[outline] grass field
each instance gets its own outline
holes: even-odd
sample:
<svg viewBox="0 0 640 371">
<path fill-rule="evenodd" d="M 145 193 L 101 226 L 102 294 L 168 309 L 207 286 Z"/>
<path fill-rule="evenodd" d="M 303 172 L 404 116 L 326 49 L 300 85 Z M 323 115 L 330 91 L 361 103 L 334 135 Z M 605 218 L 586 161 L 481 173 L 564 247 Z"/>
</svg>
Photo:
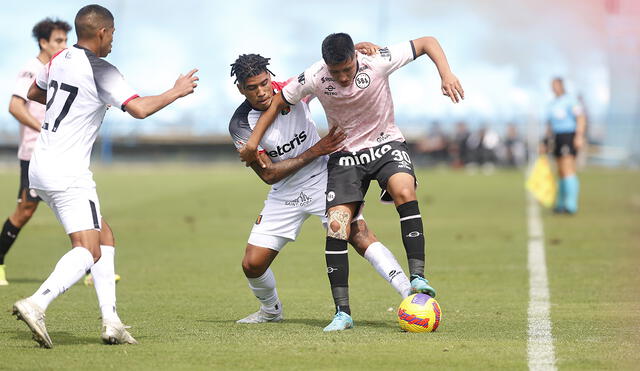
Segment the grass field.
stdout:
<svg viewBox="0 0 640 371">
<path fill-rule="evenodd" d="M 428 334 L 400 333 L 394 314 L 400 298 L 355 251 L 350 252 L 352 309 L 356 328 L 347 332 L 326 334 L 321 331 L 334 314 L 325 268 L 323 231 L 317 219 L 308 220 L 297 242 L 289 244 L 273 265 L 285 313 L 285 323 L 237 326 L 234 321 L 258 309 L 258 304 L 248 288 L 240 267 L 246 239 L 268 189 L 250 171 L 239 166 L 189 167 L 170 166 L 97 169 L 96 176 L 103 214 L 114 230 L 117 242 L 116 271 L 124 277 L 118 286 L 119 313 L 141 344 L 137 346 L 109 346 L 101 345 L 99 312 L 94 291 L 79 284 L 57 299 L 47 311 L 47 325 L 55 347 L 49 351 L 37 347 L 24 323 L 15 321 L 9 311 L 13 302 L 32 293 L 52 270 L 56 261 L 68 250 L 68 239 L 45 204 L 22 233 L 7 258 L 9 286 L 0 288 L 0 369 L 322 369 L 527 369 L 527 317 L 528 295 L 526 203 L 522 172 L 498 172 L 490 177 L 436 169 L 421 171 L 419 195 L 427 236 L 428 275 L 437 292 L 444 318 L 437 332 Z M 551 316 L 559 369 L 637 369 L 640 362 L 640 249 L 640 173 L 623 170 L 590 169 L 582 174 L 582 211 L 575 217 L 544 215 L 545 239 L 551 298 Z M 375 201 L 376 192 L 371 192 L 365 214 L 371 227 L 406 267 L 395 209 Z M 13 199 L 17 190 L 17 170 L 0 170 L 0 217 L 4 218 L 14 209 Z"/>
</svg>

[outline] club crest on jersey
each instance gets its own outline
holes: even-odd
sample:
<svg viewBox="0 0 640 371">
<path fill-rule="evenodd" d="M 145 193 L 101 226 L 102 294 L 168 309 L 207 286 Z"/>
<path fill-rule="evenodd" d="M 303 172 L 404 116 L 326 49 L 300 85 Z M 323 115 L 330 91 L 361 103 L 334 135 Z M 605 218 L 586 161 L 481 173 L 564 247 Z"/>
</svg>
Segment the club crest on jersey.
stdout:
<svg viewBox="0 0 640 371">
<path fill-rule="evenodd" d="M 287 106 L 287 107 L 282 110 L 281 109 L 281 113 L 282 115 L 286 115 L 291 112 L 291 107 L 289 106 Z"/>
<path fill-rule="evenodd" d="M 355 79 L 356 86 L 361 89 L 365 89 L 369 86 L 371 81 L 369 75 L 363 72 L 357 75 Z"/>
</svg>

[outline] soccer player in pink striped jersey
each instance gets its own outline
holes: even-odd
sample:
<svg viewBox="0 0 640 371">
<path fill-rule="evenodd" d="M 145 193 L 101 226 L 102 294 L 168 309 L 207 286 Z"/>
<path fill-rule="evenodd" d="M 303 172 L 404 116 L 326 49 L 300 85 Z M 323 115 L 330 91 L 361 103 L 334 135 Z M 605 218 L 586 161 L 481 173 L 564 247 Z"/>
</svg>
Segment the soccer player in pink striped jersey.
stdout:
<svg viewBox="0 0 640 371">
<path fill-rule="evenodd" d="M 350 232 L 350 221 L 363 205 L 365 195 L 372 180 L 376 180 L 382 190 L 381 199 L 395 204 L 399 216 L 403 242 L 407 255 L 413 291 L 435 296 L 435 292 L 425 277 L 425 243 L 422 220 L 416 196 L 416 181 L 412 163 L 404 137 L 395 123 L 393 103 L 388 78 L 391 73 L 426 53 L 437 67 L 442 80 L 441 91 L 456 104 L 465 96 L 458 78 L 451 71 L 444 52 L 434 37 L 424 37 L 383 48 L 376 55 L 368 56 L 357 52 L 350 36 L 344 33 L 330 34 L 322 43 L 322 59 L 314 64 L 274 97 L 272 105 L 261 117 L 241 153 L 242 159 L 248 163 L 260 162 L 257 153 L 258 143 L 279 112 L 285 107 L 298 104 L 303 97 L 313 94 L 318 97 L 325 111 L 330 127 L 339 126 L 347 135 L 344 149 L 331 154 L 328 164 L 328 178 L 326 202 L 329 227 L 326 240 L 326 260 L 337 314 L 324 331 L 337 331 L 349 328 L 346 324 L 351 322 L 348 292 L 347 238 Z"/>
</svg>

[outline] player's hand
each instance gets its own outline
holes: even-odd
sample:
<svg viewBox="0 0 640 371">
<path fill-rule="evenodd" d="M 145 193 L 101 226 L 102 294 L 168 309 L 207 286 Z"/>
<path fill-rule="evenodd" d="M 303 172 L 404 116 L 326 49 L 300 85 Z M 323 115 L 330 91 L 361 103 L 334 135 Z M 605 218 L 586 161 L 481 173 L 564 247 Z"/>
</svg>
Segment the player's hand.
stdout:
<svg viewBox="0 0 640 371">
<path fill-rule="evenodd" d="M 194 92 L 194 91 L 197 86 L 197 82 L 200 78 L 194 74 L 199 71 L 198 69 L 194 69 L 190 71 L 185 75 L 180 75 L 176 81 L 173 89 L 177 92 L 179 97 L 183 97 L 190 94 Z"/>
<path fill-rule="evenodd" d="M 251 145 L 250 143 L 247 143 L 238 150 L 240 157 L 241 161 L 246 163 L 247 167 L 248 166 L 257 161 L 261 168 L 266 168 L 266 165 L 258 155 L 258 151 L 256 146 Z"/>
<path fill-rule="evenodd" d="M 330 130 L 327 135 L 320 139 L 313 147 L 315 153 L 319 156 L 330 154 L 342 148 L 342 143 L 347 138 L 346 134 L 337 126 L 333 126 Z"/>
<path fill-rule="evenodd" d="M 447 96 L 451 99 L 453 103 L 458 103 L 462 99 L 464 99 L 464 91 L 457 77 L 452 73 L 448 73 L 442 77 L 442 84 L 441 88 L 443 95 Z"/>
<path fill-rule="evenodd" d="M 377 45 L 369 42 L 360 42 L 355 45 L 355 50 L 363 54 L 368 55 L 372 55 L 378 53 L 379 49 L 381 48 Z"/>
</svg>

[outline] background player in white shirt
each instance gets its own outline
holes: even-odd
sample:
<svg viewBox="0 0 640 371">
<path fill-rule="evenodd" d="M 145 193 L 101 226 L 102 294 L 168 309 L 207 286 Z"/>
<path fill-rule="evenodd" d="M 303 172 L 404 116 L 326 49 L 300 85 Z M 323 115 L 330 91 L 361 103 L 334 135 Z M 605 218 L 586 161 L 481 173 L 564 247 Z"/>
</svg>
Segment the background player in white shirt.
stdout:
<svg viewBox="0 0 640 371">
<path fill-rule="evenodd" d="M 102 315 L 103 326 L 101 336 L 104 342 L 112 344 L 136 343 L 135 339 L 130 335 L 117 314 L 114 275 L 114 240 L 112 231 L 100 215 L 100 205 L 89 164 L 92 147 L 108 106 L 120 108 L 136 118 L 147 117 L 178 99 L 192 93 L 197 85 L 196 69 L 178 78 L 173 88 L 157 96 L 139 97 L 126 82 L 118 70 L 104 59 L 111 51 L 114 29 L 114 18 L 109 10 L 99 5 L 89 5 L 80 9 L 75 18 L 75 27 L 78 38 L 78 44 L 55 55 L 30 88 L 28 97 L 47 105 L 45 118 L 29 170 L 30 184 L 50 207 L 70 237 L 72 249 L 59 260 L 53 272 L 33 295 L 14 304 L 13 313 L 26 323 L 41 346 L 51 349 L 52 343 L 45 326 L 44 313 L 49 304 L 81 278 L 87 270 L 91 270 Z"/>
<path fill-rule="evenodd" d="M 249 164 L 261 179 L 272 186 L 264 206 L 250 234 L 242 264 L 250 288 L 261 303 L 260 310 L 237 322 L 244 323 L 276 322 L 282 320 L 282 305 L 277 294 L 274 274 L 269 266 L 286 243 L 295 240 L 304 221 L 311 215 L 319 216 L 326 226 L 325 207 L 325 196 L 327 177 L 326 167 L 328 154 L 341 148 L 345 136 L 335 125 L 324 138 L 320 139 L 305 100 L 298 105 L 287 107 L 279 113 L 275 122 L 267 131 L 260 143 L 260 156 L 266 167 L 260 167 L 256 161 Z M 248 139 L 261 114 L 271 105 L 273 95 L 293 79 L 282 84 L 271 81 L 271 73 L 268 69 L 269 59 L 256 54 L 240 55 L 232 66 L 232 76 L 236 76 L 238 89 L 247 98 L 234 113 L 229 126 L 230 133 L 237 148 L 241 148 Z M 391 284 L 402 297 L 408 296 L 411 289 L 410 283 L 394 256 L 368 229 L 364 219 L 359 217 L 351 225 L 349 241 L 360 254 L 368 260 L 381 276 Z"/>
<path fill-rule="evenodd" d="M 71 30 L 71 26 L 64 21 L 47 18 L 37 23 L 33 28 L 32 34 L 38 44 L 39 50 L 37 57 L 29 59 L 19 73 L 9 105 L 9 111 L 20 124 L 20 142 L 17 156 L 20 162 L 20 182 L 17 205 L 15 210 L 4 223 L 0 235 L 0 286 L 7 285 L 4 260 L 7 253 L 15 241 L 20 231 L 28 222 L 36 210 L 40 199 L 29 187 L 28 176 L 29 163 L 45 114 L 45 105 L 28 99 L 28 91 L 37 75 L 57 52 L 65 48 L 67 44 L 67 33 Z"/>
<path fill-rule="evenodd" d="M 435 291 L 424 277 L 425 255 L 423 227 L 415 190 L 416 183 L 413 167 L 403 135 L 395 124 L 393 104 L 388 78 L 391 73 L 423 54 L 427 54 L 435 64 L 442 79 L 441 90 L 456 104 L 463 96 L 462 86 L 450 69 L 444 53 L 436 39 L 425 37 L 383 48 L 373 57 L 356 52 L 350 35 L 339 33 L 330 35 L 322 43 L 322 59 L 303 72 L 298 79 L 287 86 L 274 97 L 272 105 L 256 124 L 253 134 L 241 152 L 242 158 L 248 162 L 255 161 L 257 144 L 279 111 L 284 107 L 298 104 L 304 96 L 315 94 L 323 105 L 330 127 L 339 126 L 347 135 L 344 150 L 331 154 L 328 165 L 327 210 L 329 225 L 327 232 L 326 248 L 329 277 L 333 289 L 336 314 L 331 325 L 337 330 L 346 329 L 351 320 L 349 309 L 347 261 L 345 255 L 337 252 L 346 251 L 351 219 L 361 207 L 371 180 L 377 180 L 382 190 L 381 198 L 385 201 L 393 201 L 399 214 L 403 242 L 407 255 L 413 290 L 435 296 Z"/>
</svg>

